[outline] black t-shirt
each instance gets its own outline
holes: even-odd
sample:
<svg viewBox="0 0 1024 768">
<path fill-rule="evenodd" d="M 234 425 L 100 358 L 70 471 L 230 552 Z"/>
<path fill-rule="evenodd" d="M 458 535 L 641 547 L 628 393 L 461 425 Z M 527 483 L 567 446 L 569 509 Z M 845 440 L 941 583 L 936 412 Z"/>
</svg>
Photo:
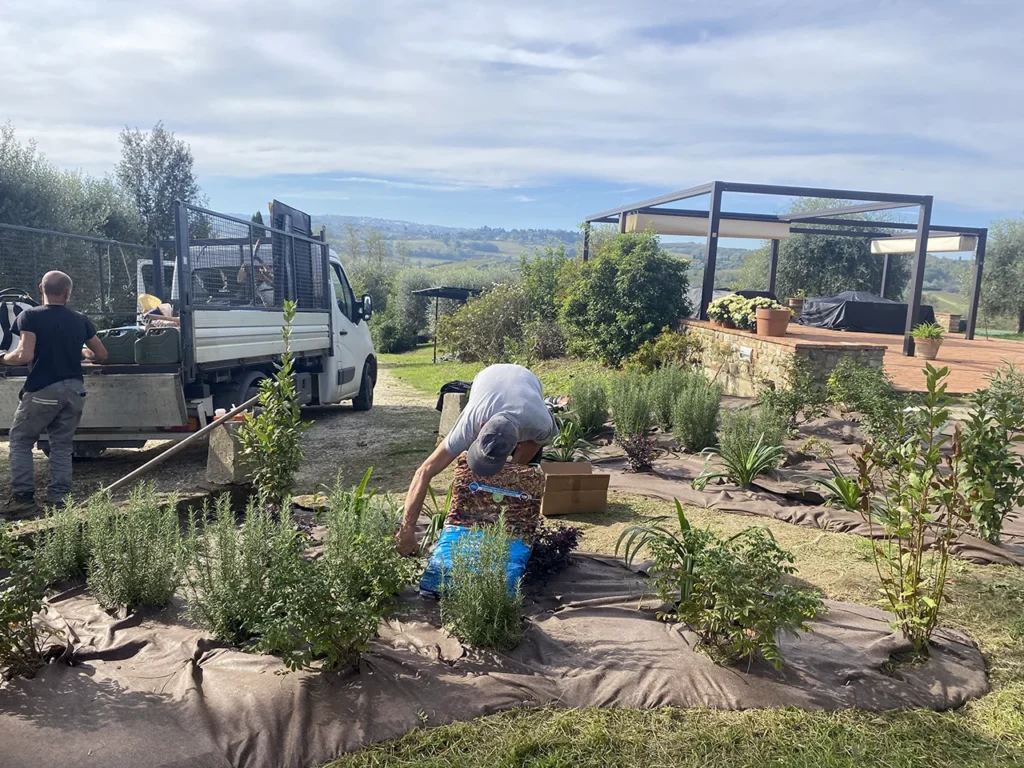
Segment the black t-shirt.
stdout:
<svg viewBox="0 0 1024 768">
<path fill-rule="evenodd" d="M 82 379 L 81 351 L 84 344 L 96 335 L 95 327 L 87 317 L 62 305 L 43 305 L 26 310 L 19 315 L 16 322 L 19 332 L 32 332 L 36 337 L 34 357 L 29 366 L 30 371 L 25 386 L 26 392 L 36 392 L 57 382 L 68 379 Z"/>
</svg>

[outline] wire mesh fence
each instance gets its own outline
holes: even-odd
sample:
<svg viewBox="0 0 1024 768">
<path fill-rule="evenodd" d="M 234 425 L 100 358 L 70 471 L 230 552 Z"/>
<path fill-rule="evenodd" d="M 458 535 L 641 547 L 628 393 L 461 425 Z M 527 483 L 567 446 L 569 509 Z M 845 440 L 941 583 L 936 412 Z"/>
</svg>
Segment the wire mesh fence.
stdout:
<svg viewBox="0 0 1024 768">
<path fill-rule="evenodd" d="M 36 229 L 0 224 L 0 291 L 9 292 L 19 290 L 39 301 L 38 285 L 47 271 L 58 270 L 69 275 L 73 282 L 71 305 L 96 320 L 98 325 L 105 327 L 134 319 L 137 309 L 137 296 L 141 293 L 154 293 L 158 290 L 154 280 L 153 266 L 156 250 L 147 246 Z"/>
<path fill-rule="evenodd" d="M 193 206 L 185 206 L 188 218 L 190 278 L 189 305 L 195 309 L 239 308 L 282 309 L 285 299 L 295 300 L 298 311 L 324 311 L 329 306 L 324 287 L 324 272 L 328 251 L 327 243 L 261 224 L 244 221 Z"/>
</svg>

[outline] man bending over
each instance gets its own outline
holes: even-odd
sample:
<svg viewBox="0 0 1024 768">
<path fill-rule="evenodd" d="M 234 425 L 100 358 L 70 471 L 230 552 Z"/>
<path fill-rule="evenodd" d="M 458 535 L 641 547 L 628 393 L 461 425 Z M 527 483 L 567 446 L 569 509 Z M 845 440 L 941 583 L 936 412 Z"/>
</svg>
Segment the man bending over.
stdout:
<svg viewBox="0 0 1024 768">
<path fill-rule="evenodd" d="M 510 455 L 514 463 L 527 464 L 536 460 L 542 447 L 557 434 L 557 427 L 543 399 L 541 382 L 531 371 L 518 365 L 500 364 L 483 369 L 474 379 L 466 407 L 448 436 L 415 472 L 405 503 L 403 520 L 396 538 L 398 553 L 411 556 L 416 550 L 415 526 L 432 479 L 444 470 L 463 452 L 467 452 L 468 467 L 474 474 L 490 477 L 501 471 Z"/>
</svg>

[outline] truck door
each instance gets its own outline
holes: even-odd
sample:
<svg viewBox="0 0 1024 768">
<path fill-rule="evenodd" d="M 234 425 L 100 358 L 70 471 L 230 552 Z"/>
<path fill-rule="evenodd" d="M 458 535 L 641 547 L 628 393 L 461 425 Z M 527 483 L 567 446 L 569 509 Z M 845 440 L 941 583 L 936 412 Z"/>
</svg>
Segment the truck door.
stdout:
<svg viewBox="0 0 1024 768">
<path fill-rule="evenodd" d="M 331 262 L 331 278 L 338 310 L 335 315 L 335 333 L 334 346 L 337 369 L 336 378 L 337 395 L 334 400 L 346 399 L 357 395 L 361 385 L 363 360 L 357 358 L 356 353 L 360 346 L 356 341 L 356 326 L 353 320 L 356 310 L 353 292 L 345 274 L 338 264 Z"/>
</svg>

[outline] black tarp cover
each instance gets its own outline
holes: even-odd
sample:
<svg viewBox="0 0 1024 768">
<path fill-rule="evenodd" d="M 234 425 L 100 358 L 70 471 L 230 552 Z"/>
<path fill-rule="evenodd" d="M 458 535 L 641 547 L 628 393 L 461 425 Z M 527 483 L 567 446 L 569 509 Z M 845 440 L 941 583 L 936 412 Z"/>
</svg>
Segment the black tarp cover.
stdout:
<svg viewBox="0 0 1024 768">
<path fill-rule="evenodd" d="M 862 291 L 846 291 L 830 297 L 809 298 L 805 300 L 803 312 L 797 321 L 802 325 L 849 331 L 902 335 L 905 331 L 907 304 L 893 301 Z M 935 322 L 934 309 L 927 304 L 920 307 L 920 322 Z"/>
</svg>

